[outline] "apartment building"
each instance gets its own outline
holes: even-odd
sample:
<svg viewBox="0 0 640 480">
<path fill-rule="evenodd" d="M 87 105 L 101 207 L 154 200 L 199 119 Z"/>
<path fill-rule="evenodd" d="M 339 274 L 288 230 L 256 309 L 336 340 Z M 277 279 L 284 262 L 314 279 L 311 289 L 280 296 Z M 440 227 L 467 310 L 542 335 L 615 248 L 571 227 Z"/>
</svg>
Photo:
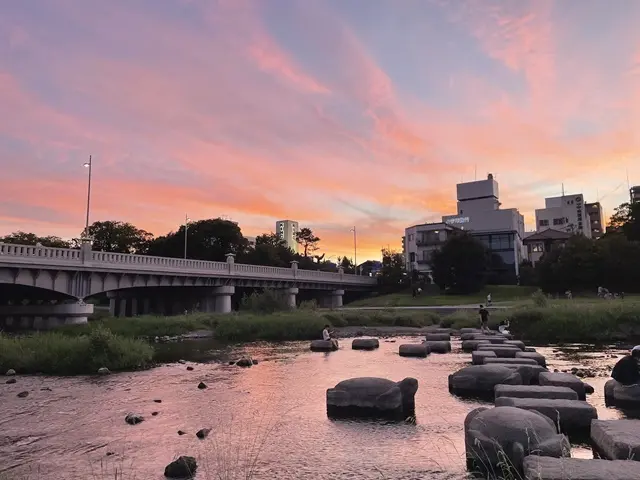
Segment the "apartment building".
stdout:
<svg viewBox="0 0 640 480">
<path fill-rule="evenodd" d="M 605 231 L 605 226 L 603 223 L 603 213 L 601 205 L 598 201 L 593 203 L 586 203 L 585 206 L 586 214 L 590 225 L 591 235 L 593 239 L 598 239 L 604 235 Z"/>
<path fill-rule="evenodd" d="M 299 230 L 298 222 L 290 220 L 281 220 L 276 222 L 276 233 L 280 239 L 284 240 L 287 246 L 296 253 L 298 253 L 298 244 L 296 239 L 296 235 Z"/>
<path fill-rule="evenodd" d="M 535 210 L 536 224 L 536 231 L 540 232 L 546 229 L 552 229 L 569 233 L 579 233 L 589 238 L 592 238 L 591 223 L 582 194 L 573 194 L 556 197 L 545 198 L 545 208 Z"/>
<path fill-rule="evenodd" d="M 405 262 L 408 271 L 416 270 L 420 273 L 428 276 L 431 272 L 431 268 L 430 263 L 432 254 L 459 228 L 440 222 L 416 225 L 405 229 L 405 235 L 403 238 L 403 250 Z"/>
<path fill-rule="evenodd" d="M 630 188 L 630 199 L 631 203 L 640 202 L 640 186 L 635 186 Z"/>
</svg>

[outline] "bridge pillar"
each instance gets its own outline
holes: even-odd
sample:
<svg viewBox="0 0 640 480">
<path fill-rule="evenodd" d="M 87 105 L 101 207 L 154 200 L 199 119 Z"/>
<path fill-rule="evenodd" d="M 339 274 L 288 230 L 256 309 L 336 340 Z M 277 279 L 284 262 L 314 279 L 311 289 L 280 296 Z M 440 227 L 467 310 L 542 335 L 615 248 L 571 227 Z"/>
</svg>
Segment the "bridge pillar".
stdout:
<svg viewBox="0 0 640 480">
<path fill-rule="evenodd" d="M 127 306 L 127 298 L 125 298 L 119 297 L 119 302 L 118 317 L 124 317 L 126 316 Z"/>
<path fill-rule="evenodd" d="M 235 292 L 235 287 L 233 286 L 214 287 L 205 297 L 203 297 L 200 303 L 200 308 L 202 312 L 228 313 L 232 312 L 231 297 Z"/>
<path fill-rule="evenodd" d="M 142 314 L 144 315 L 148 315 L 151 311 L 151 306 L 150 299 L 148 298 L 144 298 L 142 301 Z"/>
<path fill-rule="evenodd" d="M 287 304 L 291 309 L 295 309 L 297 304 L 296 301 L 296 296 L 299 292 L 299 288 L 293 287 L 295 288 L 289 288 L 281 289 L 280 291 L 283 295 Z"/>
<path fill-rule="evenodd" d="M 134 297 L 130 299 L 131 311 L 131 316 L 137 316 L 138 314 L 138 299 L 135 297 Z"/>
<path fill-rule="evenodd" d="M 343 300 L 344 290 L 334 290 L 324 294 L 321 299 L 320 304 L 322 308 L 329 308 L 333 309 L 335 308 L 339 308 L 343 306 Z"/>
</svg>

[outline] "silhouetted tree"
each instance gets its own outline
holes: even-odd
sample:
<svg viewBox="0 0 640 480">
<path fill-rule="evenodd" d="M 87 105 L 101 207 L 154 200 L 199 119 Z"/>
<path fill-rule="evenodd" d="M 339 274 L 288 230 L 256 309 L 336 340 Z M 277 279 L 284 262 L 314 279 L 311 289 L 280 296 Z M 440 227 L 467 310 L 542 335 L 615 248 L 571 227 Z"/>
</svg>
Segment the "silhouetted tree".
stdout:
<svg viewBox="0 0 640 480">
<path fill-rule="evenodd" d="M 320 238 L 314 235 L 310 228 L 305 227 L 296 232 L 296 239 L 297 243 L 303 247 L 303 257 L 309 257 L 309 255 L 318 250 L 318 243 L 320 242 Z"/>
<path fill-rule="evenodd" d="M 434 281 L 440 288 L 450 293 L 463 294 L 473 293 L 482 289 L 486 283 L 491 261 L 491 256 L 484 245 L 467 233 L 462 233 L 451 237 L 437 250 L 432 255 L 431 264 Z"/>
<path fill-rule="evenodd" d="M 243 263 L 281 267 L 285 268 L 290 267 L 291 263 L 295 258 L 294 252 L 287 246 L 285 241 L 281 239 L 274 233 L 270 233 L 257 236 L 253 247 L 249 247 L 245 255 L 240 259 Z"/>
<path fill-rule="evenodd" d="M 617 207 L 613 215 L 611 216 L 609 224 L 610 230 L 614 233 L 622 233 L 629 241 L 640 241 L 640 202 L 633 203 L 624 203 Z"/>
<path fill-rule="evenodd" d="M 139 229 L 130 223 L 118 221 L 98 221 L 89 226 L 86 234 L 92 238 L 93 250 L 99 251 L 121 253 L 132 253 L 143 254 L 147 253 L 149 243 L 152 239 L 153 235 L 145 230 Z"/>
<path fill-rule="evenodd" d="M 386 290 L 398 290 L 406 286 L 407 276 L 405 272 L 404 258 L 402 254 L 390 249 L 384 248 L 382 250 L 382 266 L 378 280 L 379 284 L 384 286 Z"/>
<path fill-rule="evenodd" d="M 71 242 L 62 239 L 62 238 L 55 236 L 40 237 L 33 233 L 29 233 L 18 231 L 4 237 L 0 237 L 0 243 L 5 243 L 23 245 L 35 245 L 39 244 L 46 247 L 65 248 L 70 248 Z"/>
<path fill-rule="evenodd" d="M 338 263 L 343 269 L 344 273 L 353 274 L 355 273 L 355 266 L 352 260 L 345 256 L 346 257 L 338 257 Z"/>
</svg>

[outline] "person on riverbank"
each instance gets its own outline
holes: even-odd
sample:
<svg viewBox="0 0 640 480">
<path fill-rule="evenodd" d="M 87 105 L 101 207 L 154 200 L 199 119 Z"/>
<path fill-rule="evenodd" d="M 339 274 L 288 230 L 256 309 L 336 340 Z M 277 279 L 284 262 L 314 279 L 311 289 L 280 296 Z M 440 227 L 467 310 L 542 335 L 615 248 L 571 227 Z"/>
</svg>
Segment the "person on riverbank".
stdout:
<svg viewBox="0 0 640 480">
<path fill-rule="evenodd" d="M 613 379 L 626 386 L 640 384 L 640 345 L 636 345 L 631 351 L 631 354 L 624 357 L 617 362 L 612 371 L 611 375 Z"/>
<path fill-rule="evenodd" d="M 323 328 L 322 336 L 324 341 L 331 341 L 337 348 L 338 344 L 338 343 L 336 339 L 332 338 L 329 325 L 325 325 L 324 330 Z"/>
<path fill-rule="evenodd" d="M 508 334 L 510 333 L 508 329 L 509 329 L 509 321 L 507 320 L 502 320 L 498 328 L 498 331 L 502 334 Z"/>
<path fill-rule="evenodd" d="M 487 301 L 486 299 L 487 306 L 491 306 L 492 304 L 492 297 L 491 293 L 488 293 L 487 296 Z"/>
<path fill-rule="evenodd" d="M 489 332 L 488 323 L 489 315 L 489 311 L 482 305 L 480 305 L 479 316 L 480 314 L 481 325 L 481 329 L 483 333 L 487 333 Z"/>
</svg>

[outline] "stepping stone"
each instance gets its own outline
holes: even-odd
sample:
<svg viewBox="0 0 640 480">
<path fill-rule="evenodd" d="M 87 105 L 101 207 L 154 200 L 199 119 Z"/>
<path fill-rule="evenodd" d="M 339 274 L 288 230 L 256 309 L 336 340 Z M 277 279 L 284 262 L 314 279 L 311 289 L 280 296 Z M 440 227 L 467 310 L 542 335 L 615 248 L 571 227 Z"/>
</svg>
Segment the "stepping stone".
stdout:
<svg viewBox="0 0 640 480">
<path fill-rule="evenodd" d="M 425 358 L 429 353 L 429 346 L 425 343 L 420 344 L 403 344 L 399 346 L 399 355 L 407 357 L 420 357 Z"/>
<path fill-rule="evenodd" d="M 460 330 L 460 334 L 481 333 L 481 330 L 476 328 L 463 328 L 461 329 Z"/>
<path fill-rule="evenodd" d="M 424 342 L 427 346 L 430 353 L 447 353 L 451 352 L 451 345 L 450 341 L 427 341 Z"/>
<path fill-rule="evenodd" d="M 331 341 L 319 340 L 313 340 L 310 345 L 310 350 L 316 352 L 328 352 L 337 350 L 338 348 L 335 343 Z"/>
<path fill-rule="evenodd" d="M 462 333 L 460 336 L 461 341 L 471 341 L 476 339 L 476 335 L 477 336 L 479 335 L 475 333 Z"/>
<path fill-rule="evenodd" d="M 540 386 L 536 385 L 496 385 L 495 390 L 495 397 L 523 398 L 552 399 L 578 400 L 578 396 L 575 391 L 567 387 Z"/>
<path fill-rule="evenodd" d="M 539 385 L 539 375 L 549 371 L 545 368 L 544 368 L 537 364 L 534 365 L 530 364 L 507 364 L 503 363 L 502 365 L 512 369 L 518 372 L 521 376 L 523 385 Z"/>
<path fill-rule="evenodd" d="M 524 342 L 517 340 L 506 340 L 504 343 L 504 345 L 509 345 L 518 347 L 520 350 L 524 351 L 524 350 L 526 347 L 524 343 Z"/>
<path fill-rule="evenodd" d="M 621 384 L 614 379 L 610 379 L 606 383 L 604 387 L 605 404 L 608 406 L 615 406 L 621 408 L 625 408 L 633 410 L 640 410 L 640 384 L 638 384 L 627 386 Z"/>
<path fill-rule="evenodd" d="M 448 333 L 427 333 L 425 336 L 425 340 L 428 341 L 445 341 L 449 342 L 451 339 L 451 335 Z"/>
<path fill-rule="evenodd" d="M 633 460 L 640 463 L 640 420 L 622 419 L 624 420 L 593 420 L 591 427 L 591 440 L 597 453 L 603 458 L 610 460 Z"/>
<path fill-rule="evenodd" d="M 503 345 L 479 345 L 477 350 L 482 351 L 494 351 L 497 357 L 504 358 L 515 358 L 516 352 L 522 351 L 516 347 Z"/>
<path fill-rule="evenodd" d="M 532 359 L 516 358 L 486 358 L 484 364 L 499 364 L 520 365 L 538 365 L 538 362 Z"/>
<path fill-rule="evenodd" d="M 485 340 L 491 343 L 492 344 L 500 345 L 504 344 L 507 340 L 505 337 L 501 336 L 476 335 L 475 340 Z"/>
<path fill-rule="evenodd" d="M 469 353 L 470 352 L 476 351 L 480 345 L 491 345 L 489 341 L 483 340 L 466 340 L 462 342 L 462 348 L 463 352 Z"/>
<path fill-rule="evenodd" d="M 449 389 L 450 393 L 463 397 L 471 397 L 494 398 L 494 390 L 495 386 L 501 384 L 522 385 L 522 378 L 518 372 L 503 365 L 472 365 L 459 370 L 448 377 Z"/>
<path fill-rule="evenodd" d="M 579 400 L 586 400 L 586 395 L 585 384 L 577 377 L 571 374 L 558 372 L 546 372 L 539 375 L 539 384 L 542 386 L 562 386 L 574 389 L 578 395 Z"/>
<path fill-rule="evenodd" d="M 614 461 L 606 460 L 559 458 L 536 456 L 526 456 L 523 463 L 524 480 L 631 480 L 640 478 L 640 462 L 618 460 Z"/>
<path fill-rule="evenodd" d="M 541 354 L 533 352 L 528 352 L 525 351 L 521 352 L 517 352 L 516 354 L 516 358 L 528 359 L 532 359 L 536 361 L 539 365 L 546 368 L 546 361 L 545 357 Z"/>
<path fill-rule="evenodd" d="M 373 350 L 379 347 L 379 340 L 376 338 L 357 338 L 352 341 L 352 349 L 357 350 Z"/>
<path fill-rule="evenodd" d="M 485 359 L 493 358 L 497 358 L 495 352 L 491 351 L 473 351 L 472 354 L 472 364 L 475 365 L 481 365 L 485 363 Z"/>
<path fill-rule="evenodd" d="M 536 352 L 536 349 L 534 347 L 526 346 L 524 350 L 526 352 Z"/>
<path fill-rule="evenodd" d="M 559 424 L 561 431 L 567 433 L 582 433 L 590 430 L 592 420 L 597 419 L 597 410 L 587 402 L 578 400 L 525 398 L 499 397 L 495 399 L 495 406 L 510 406 L 527 410 L 534 410 L 548 417 L 558 425 Z"/>
</svg>

